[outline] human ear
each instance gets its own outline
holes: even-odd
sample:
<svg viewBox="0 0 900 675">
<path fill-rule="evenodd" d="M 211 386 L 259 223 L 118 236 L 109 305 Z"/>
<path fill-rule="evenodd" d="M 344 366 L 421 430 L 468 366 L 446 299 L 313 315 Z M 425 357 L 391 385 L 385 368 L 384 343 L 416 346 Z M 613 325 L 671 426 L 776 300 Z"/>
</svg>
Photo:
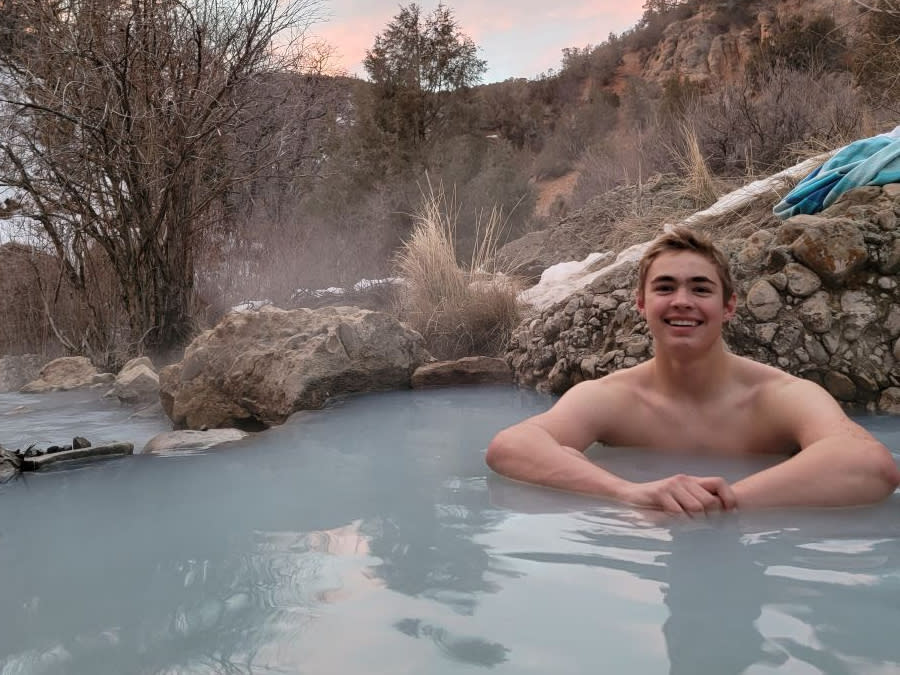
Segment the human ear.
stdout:
<svg viewBox="0 0 900 675">
<path fill-rule="evenodd" d="M 645 300 L 643 292 L 637 291 L 636 296 L 635 302 L 638 310 L 643 317 L 645 313 Z"/>
<path fill-rule="evenodd" d="M 727 321 L 731 319 L 735 315 L 736 311 L 737 298 L 736 293 L 733 292 L 728 300 L 725 304 L 724 309 L 724 320 Z"/>
</svg>

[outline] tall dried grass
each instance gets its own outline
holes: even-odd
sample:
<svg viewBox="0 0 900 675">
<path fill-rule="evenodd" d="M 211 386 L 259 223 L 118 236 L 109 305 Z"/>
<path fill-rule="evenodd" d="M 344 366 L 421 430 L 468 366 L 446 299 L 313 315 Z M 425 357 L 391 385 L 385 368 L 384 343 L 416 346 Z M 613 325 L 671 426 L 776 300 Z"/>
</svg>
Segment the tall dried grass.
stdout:
<svg viewBox="0 0 900 675">
<path fill-rule="evenodd" d="M 434 187 L 430 183 L 414 216 L 414 227 L 395 258 L 394 273 L 405 280 L 405 289 L 400 295 L 398 311 L 401 318 L 422 334 L 431 353 L 438 359 L 452 359 L 473 355 L 499 355 L 506 349 L 512 330 L 519 324 L 520 314 L 516 298 L 518 287 L 514 277 L 497 267 L 496 251 L 503 232 L 504 223 L 501 211 L 496 208 L 478 222 L 476 242 L 467 264 L 459 265 L 456 247 L 456 219 L 459 208 L 440 186 Z"/>
<path fill-rule="evenodd" d="M 699 208 L 704 208 L 715 202 L 721 193 L 720 181 L 715 178 L 702 152 L 696 130 L 690 122 L 685 120 L 679 126 L 679 140 L 670 148 L 683 180 L 683 188 L 685 193 L 695 204 Z"/>
</svg>

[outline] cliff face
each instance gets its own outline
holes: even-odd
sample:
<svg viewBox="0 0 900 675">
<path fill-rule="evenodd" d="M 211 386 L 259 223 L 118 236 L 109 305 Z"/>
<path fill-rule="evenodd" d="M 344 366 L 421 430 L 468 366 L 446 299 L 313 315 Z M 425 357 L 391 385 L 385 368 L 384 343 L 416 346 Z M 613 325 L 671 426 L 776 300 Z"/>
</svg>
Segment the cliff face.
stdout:
<svg viewBox="0 0 900 675">
<path fill-rule="evenodd" d="M 837 27 L 844 32 L 853 32 L 862 7 L 851 0 L 775 0 L 740 2 L 731 0 L 702 3 L 697 13 L 686 19 L 672 22 L 666 26 L 659 42 L 638 55 L 641 65 L 639 76 L 647 80 L 660 83 L 674 76 L 681 76 L 695 82 L 729 83 L 740 78 L 757 48 L 776 37 L 791 18 L 797 16 L 807 19 L 824 15 L 833 18 Z"/>
</svg>

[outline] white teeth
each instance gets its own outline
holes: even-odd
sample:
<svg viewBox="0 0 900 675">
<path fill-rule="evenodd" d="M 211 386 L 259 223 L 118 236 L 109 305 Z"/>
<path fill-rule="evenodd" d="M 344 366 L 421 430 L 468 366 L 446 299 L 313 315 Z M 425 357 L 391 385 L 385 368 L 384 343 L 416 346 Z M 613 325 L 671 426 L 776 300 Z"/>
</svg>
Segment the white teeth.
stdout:
<svg viewBox="0 0 900 675">
<path fill-rule="evenodd" d="M 691 327 L 699 325 L 699 322 L 686 320 L 670 320 L 667 322 L 671 325 L 676 326 Z"/>
</svg>

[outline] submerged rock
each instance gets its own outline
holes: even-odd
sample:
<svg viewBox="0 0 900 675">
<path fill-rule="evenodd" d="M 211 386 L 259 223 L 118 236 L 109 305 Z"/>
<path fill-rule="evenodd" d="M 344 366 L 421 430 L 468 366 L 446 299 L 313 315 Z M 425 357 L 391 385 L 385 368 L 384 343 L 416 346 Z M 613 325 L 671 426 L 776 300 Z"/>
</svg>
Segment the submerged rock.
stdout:
<svg viewBox="0 0 900 675">
<path fill-rule="evenodd" d="M 141 451 L 145 454 L 167 453 L 171 452 L 204 450 L 243 439 L 249 435 L 247 432 L 232 428 L 205 430 L 183 430 L 160 433 L 149 440 Z"/>
</svg>

